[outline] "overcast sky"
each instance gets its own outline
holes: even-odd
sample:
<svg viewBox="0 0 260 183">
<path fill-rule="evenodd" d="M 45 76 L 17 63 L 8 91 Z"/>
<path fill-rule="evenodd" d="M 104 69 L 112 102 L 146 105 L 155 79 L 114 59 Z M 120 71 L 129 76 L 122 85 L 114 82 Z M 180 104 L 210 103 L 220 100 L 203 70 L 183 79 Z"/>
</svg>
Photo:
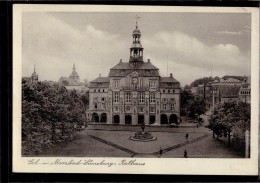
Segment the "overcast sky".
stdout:
<svg viewBox="0 0 260 183">
<path fill-rule="evenodd" d="M 251 25 L 250 14 L 228 13 L 29 13 L 23 13 L 23 43 L 22 72 L 23 76 L 31 76 L 34 63 L 40 80 L 49 80 L 58 81 L 61 76 L 68 77 L 71 73 L 74 62 L 81 81 L 85 79 L 92 80 L 98 77 L 99 73 L 103 76 L 107 76 L 110 68 L 116 65 L 122 58 L 124 63 L 129 61 L 129 51 L 132 41 L 132 32 L 135 27 L 135 15 L 137 14 L 141 17 L 138 24 L 142 34 L 141 41 L 144 51 L 144 60 L 150 59 L 153 64 L 160 69 L 160 76 L 167 76 L 167 61 L 168 63 L 168 76 L 171 72 L 175 78 L 180 81 L 182 86 L 189 84 L 197 78 L 208 76 L 212 76 L 237 75 L 250 75 Z"/>
</svg>

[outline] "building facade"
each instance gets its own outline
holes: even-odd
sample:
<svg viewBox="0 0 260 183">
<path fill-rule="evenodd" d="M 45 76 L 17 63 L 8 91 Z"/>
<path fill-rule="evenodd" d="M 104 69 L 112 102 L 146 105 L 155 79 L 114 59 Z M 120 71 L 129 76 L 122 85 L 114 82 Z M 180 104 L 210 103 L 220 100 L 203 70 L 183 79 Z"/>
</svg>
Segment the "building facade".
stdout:
<svg viewBox="0 0 260 183">
<path fill-rule="evenodd" d="M 177 122 L 180 114 L 180 84 L 170 73 L 170 77 L 161 77 L 159 74 L 159 69 L 153 65 L 149 59 L 145 62 L 143 59 L 143 52 L 144 50 L 141 44 L 141 33 L 136 22 L 136 26 L 132 35 L 133 41 L 130 50 L 130 57 L 128 62 L 124 62 L 120 59 L 119 63 L 115 66 L 111 68 L 108 77 L 102 77 L 100 76 L 96 79 L 90 82 L 89 91 L 89 107 L 87 114 L 89 121 L 96 123 L 136 125 L 145 123 L 146 125 L 155 123 L 159 125 L 164 125 Z"/>
<path fill-rule="evenodd" d="M 244 76 L 244 79 L 243 79 L 241 87 L 239 93 L 239 97 L 240 101 L 242 101 L 247 103 L 251 103 L 251 77 L 249 76 Z"/>
<path fill-rule="evenodd" d="M 245 76 L 243 81 L 241 81 L 237 79 L 232 78 L 215 80 L 211 82 L 203 84 L 198 86 L 197 90 L 197 94 L 205 99 L 208 109 L 212 109 L 217 104 L 226 102 L 230 101 L 234 101 L 236 102 L 241 101 L 245 102 L 250 103 L 251 97 L 251 93 L 250 76 L 248 77 Z"/>
</svg>

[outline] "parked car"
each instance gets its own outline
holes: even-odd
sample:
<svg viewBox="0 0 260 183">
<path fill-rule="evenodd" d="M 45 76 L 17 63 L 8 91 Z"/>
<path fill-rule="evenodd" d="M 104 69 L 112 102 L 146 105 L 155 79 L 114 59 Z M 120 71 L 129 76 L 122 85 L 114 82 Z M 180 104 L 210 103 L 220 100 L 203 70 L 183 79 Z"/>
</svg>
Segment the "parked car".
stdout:
<svg viewBox="0 0 260 183">
<path fill-rule="evenodd" d="M 158 123 L 152 123 L 154 124 L 150 124 L 150 126 L 160 126 L 160 124 Z"/>
<path fill-rule="evenodd" d="M 179 125 L 175 123 L 171 123 L 169 126 L 169 127 L 178 128 L 179 126 Z"/>
</svg>

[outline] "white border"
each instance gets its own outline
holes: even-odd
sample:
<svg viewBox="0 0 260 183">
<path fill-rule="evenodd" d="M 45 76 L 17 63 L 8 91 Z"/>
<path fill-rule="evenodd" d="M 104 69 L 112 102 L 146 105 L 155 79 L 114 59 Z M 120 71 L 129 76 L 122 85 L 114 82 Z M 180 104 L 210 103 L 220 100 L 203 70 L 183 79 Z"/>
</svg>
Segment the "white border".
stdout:
<svg viewBox="0 0 260 183">
<path fill-rule="evenodd" d="M 166 7 L 162 6 L 158 7 L 152 6 L 114 6 L 92 5 L 31 5 L 33 4 L 19 5 L 15 4 L 13 7 L 13 165 L 13 172 L 28 172 L 77 173 L 114 173 L 137 174 L 187 174 L 194 175 L 198 174 L 211 175 L 258 175 L 258 122 L 259 110 L 258 106 L 259 96 L 259 36 L 259 12 L 258 8 L 247 8 L 241 7 L 237 8 L 223 7 Z M 108 168 L 104 166 L 79 166 L 75 165 L 65 166 L 59 166 L 55 165 L 51 166 L 34 166 L 28 165 L 28 160 L 33 158 L 25 157 L 21 157 L 21 92 L 22 48 L 22 13 L 27 11 L 40 12 L 185 12 L 230 13 L 251 13 L 252 30 L 251 39 L 251 76 L 252 80 L 251 85 L 251 107 L 252 111 L 251 116 L 251 157 L 248 159 L 234 159 L 212 158 L 208 159 L 204 158 L 194 158 L 190 159 L 176 158 L 172 159 L 168 158 L 138 158 L 138 162 L 145 162 L 146 166 L 117 166 Z M 106 159 L 107 161 L 119 162 L 123 159 L 132 160 L 132 158 L 90 158 L 96 160 Z M 48 157 L 40 157 L 41 161 L 51 162 L 58 158 Z M 80 159 L 90 159 L 88 158 L 72 158 L 62 157 L 63 161 L 72 159 L 76 161 Z"/>
</svg>

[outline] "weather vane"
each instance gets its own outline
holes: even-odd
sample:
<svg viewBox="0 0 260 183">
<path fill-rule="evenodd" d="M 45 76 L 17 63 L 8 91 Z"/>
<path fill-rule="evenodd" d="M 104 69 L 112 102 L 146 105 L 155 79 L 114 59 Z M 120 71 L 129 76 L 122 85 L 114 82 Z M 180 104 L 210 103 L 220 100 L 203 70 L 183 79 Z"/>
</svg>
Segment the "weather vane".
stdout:
<svg viewBox="0 0 260 183">
<path fill-rule="evenodd" d="M 138 19 L 142 18 L 141 17 L 137 15 L 135 16 L 136 22 L 136 26 L 137 28 L 137 23 Z"/>
</svg>

